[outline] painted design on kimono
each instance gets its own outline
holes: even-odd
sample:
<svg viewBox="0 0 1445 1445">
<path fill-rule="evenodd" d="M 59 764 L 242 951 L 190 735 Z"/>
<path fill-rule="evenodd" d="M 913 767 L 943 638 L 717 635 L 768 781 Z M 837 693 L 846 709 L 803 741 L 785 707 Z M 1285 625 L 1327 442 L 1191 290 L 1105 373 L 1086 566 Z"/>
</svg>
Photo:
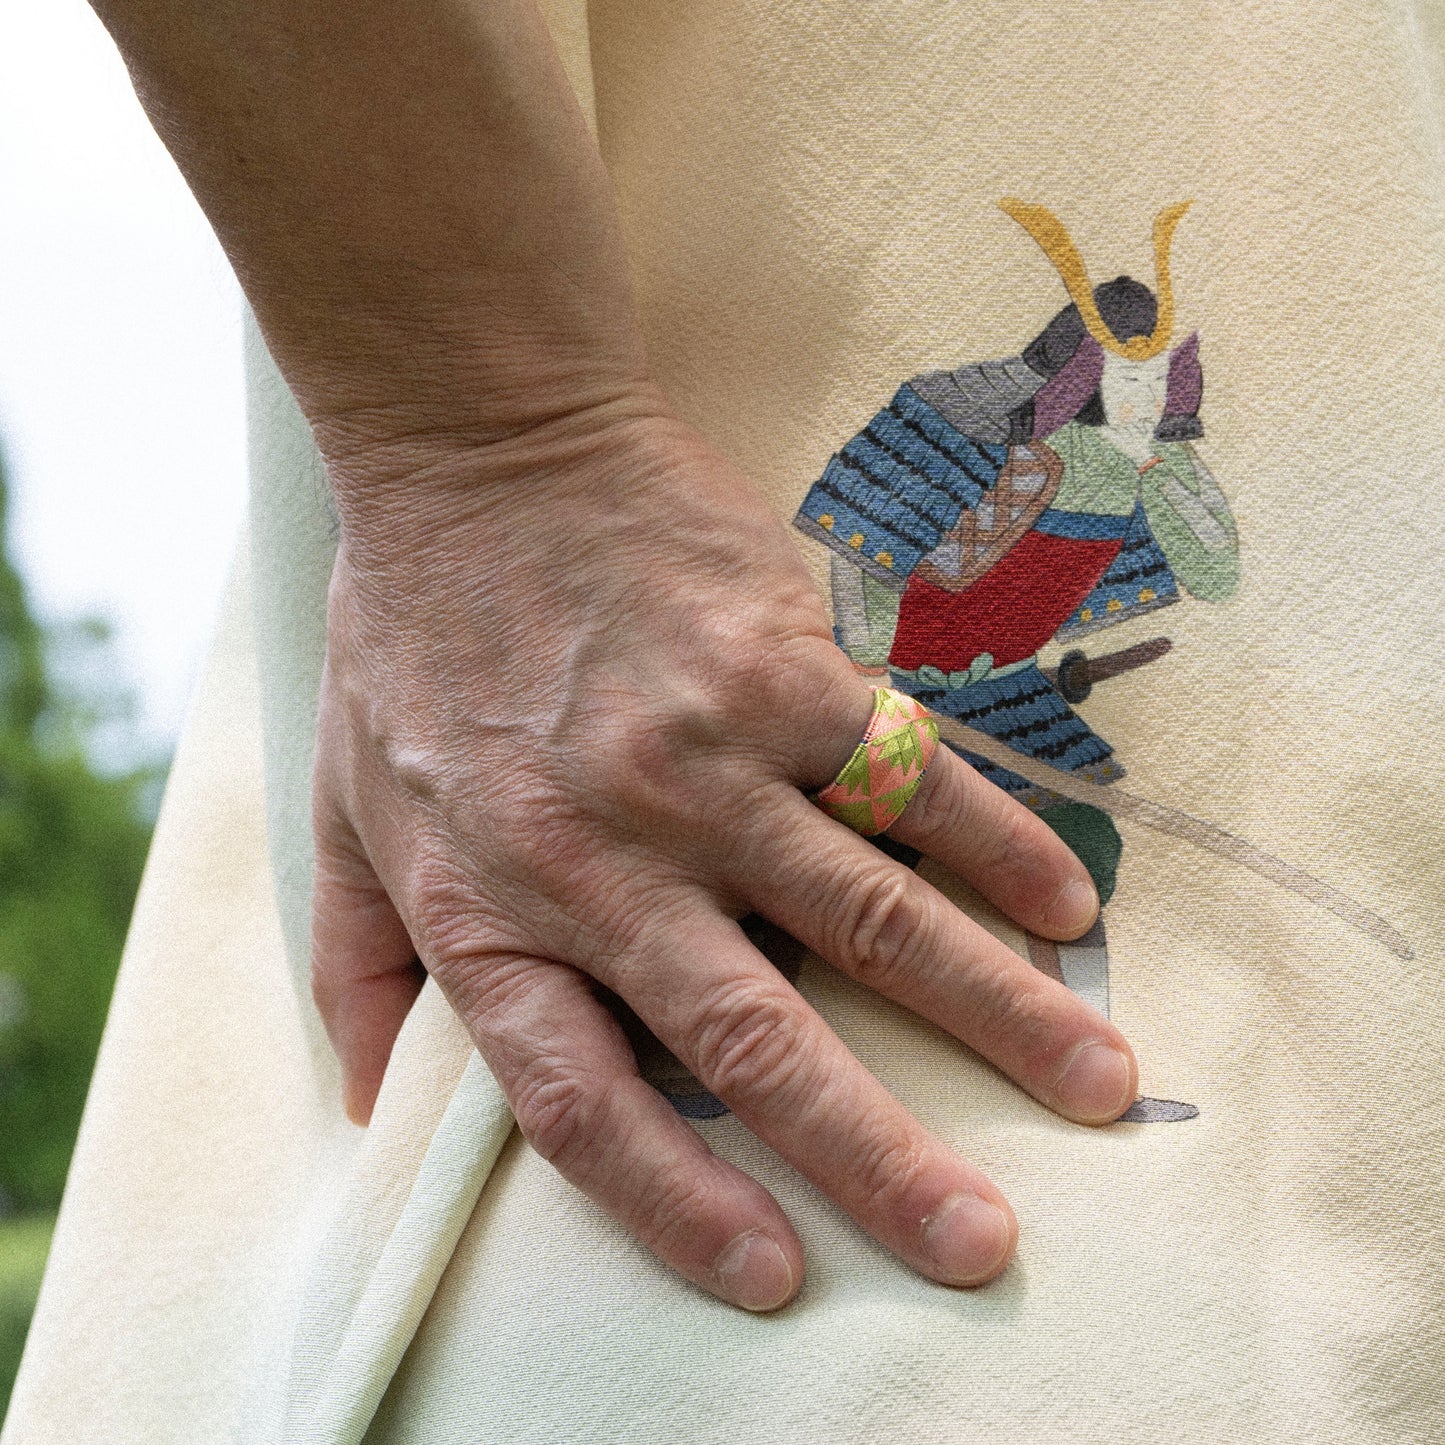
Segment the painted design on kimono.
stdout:
<svg viewBox="0 0 1445 1445">
<path fill-rule="evenodd" d="M 1409 941 L 1374 910 L 1320 878 L 1201 817 L 1119 787 L 1125 765 L 1081 713 L 1098 685 L 1169 656 L 1172 640 L 1158 634 L 1100 651 L 1097 636 L 1122 623 L 1144 619 L 1136 634 L 1179 602 L 1225 603 L 1239 586 L 1239 541 L 1230 506 L 1199 453 L 1203 384 L 1198 333 L 1177 338 L 1169 252 L 1188 201 L 1164 208 L 1154 220 L 1155 287 L 1122 275 L 1095 288 L 1065 227 L 1050 210 L 1010 198 L 999 205 L 1041 247 L 1069 297 L 1018 355 L 916 375 L 827 462 L 794 520 L 801 531 L 830 548 L 836 639 L 860 670 L 910 694 L 934 713 L 943 743 L 1044 818 L 1086 864 L 1106 905 L 1113 895 L 1123 846 L 1114 817 L 1181 839 L 1310 902 L 1406 961 L 1415 956 Z M 1108 1014 L 1111 962 L 1103 917 L 1087 935 L 1068 944 L 1030 937 L 1031 961 Z M 630 1029 L 643 1073 L 685 1116 L 714 1119 L 728 1110 L 635 1022 Z M 780 930 L 753 915 L 742 926 L 788 979 L 797 979 L 805 950 Z M 1170 1122 L 1197 1116 L 1194 1104 L 1146 1097 L 1124 1114 L 1124 1122 Z M 872 843 L 911 868 L 920 855 L 882 833 Z M 1040 651 L 1055 641 L 1065 650 L 1046 666 Z"/>
<path fill-rule="evenodd" d="M 1005 199 L 1000 206 L 1039 244 L 1070 298 L 1016 356 L 915 375 L 829 462 L 795 518 L 800 530 L 829 546 L 837 642 L 863 671 L 882 674 L 933 711 L 1052 769 L 1107 786 L 1126 775 L 1112 745 L 1076 711 L 1099 683 L 1168 654 L 1165 636 L 1093 656 L 1075 645 L 1050 669 L 1038 657 L 1051 640 L 1073 644 L 1190 598 L 1215 604 L 1231 597 L 1239 582 L 1238 534 L 1227 500 L 1199 454 L 1203 384 L 1197 332 L 1176 340 L 1169 250 L 1189 202 L 1168 206 L 1154 219 L 1155 288 L 1125 275 L 1091 287 L 1082 259 L 1058 217 L 1043 207 Z M 949 745 L 993 782 L 1031 807 L 1076 850 L 1106 903 L 1113 893 L 1123 843 L 1108 811 L 1061 795 L 1032 779 L 951 740 Z M 1108 1013 L 1110 960 L 1103 920 L 1084 938 L 1066 945 L 1031 939 L 1032 961 Z M 1178 1119 L 1198 1113 L 1191 1105 L 1142 1099 L 1126 1119 Z"/>
</svg>

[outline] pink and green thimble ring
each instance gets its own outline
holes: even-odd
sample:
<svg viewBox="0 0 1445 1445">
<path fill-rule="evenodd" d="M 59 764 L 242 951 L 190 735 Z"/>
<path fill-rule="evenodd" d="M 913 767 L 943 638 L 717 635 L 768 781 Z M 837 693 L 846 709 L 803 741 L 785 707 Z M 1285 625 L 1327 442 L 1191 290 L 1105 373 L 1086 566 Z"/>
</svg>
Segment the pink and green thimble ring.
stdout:
<svg viewBox="0 0 1445 1445">
<path fill-rule="evenodd" d="M 938 728 L 931 714 L 916 700 L 892 688 L 875 687 L 873 710 L 864 737 L 833 781 L 811 797 L 826 813 L 866 837 L 883 832 L 897 820 L 914 796 L 938 744 Z"/>
</svg>

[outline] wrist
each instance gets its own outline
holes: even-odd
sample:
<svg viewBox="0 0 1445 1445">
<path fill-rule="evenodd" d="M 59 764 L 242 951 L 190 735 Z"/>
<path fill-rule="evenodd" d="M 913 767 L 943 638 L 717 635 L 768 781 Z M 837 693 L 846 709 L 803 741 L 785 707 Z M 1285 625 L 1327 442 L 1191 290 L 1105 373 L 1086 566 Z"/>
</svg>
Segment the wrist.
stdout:
<svg viewBox="0 0 1445 1445">
<path fill-rule="evenodd" d="M 454 281 L 435 291 L 397 287 L 386 297 L 352 291 L 327 295 L 315 286 L 305 307 L 278 304 L 266 295 L 253 296 L 253 305 L 267 344 L 313 430 L 328 466 L 347 466 L 354 459 L 405 453 L 407 443 L 482 445 L 553 424 L 570 414 L 612 410 L 627 397 L 651 393 L 645 351 L 629 297 L 611 298 L 598 291 L 590 316 L 573 314 L 574 302 L 553 304 L 541 285 L 527 286 L 519 276 L 511 289 L 494 273 Z"/>
<path fill-rule="evenodd" d="M 476 529 L 506 541 L 508 552 L 544 540 L 533 535 L 548 528 L 595 528 L 634 505 L 640 493 L 666 489 L 681 460 L 707 446 L 675 413 L 652 383 L 613 388 L 592 377 L 585 395 L 564 406 L 507 409 L 477 428 L 398 425 L 399 416 L 348 418 L 330 428 L 327 471 L 348 553 L 374 575 L 416 566 L 419 560 L 444 555 L 459 531 Z"/>
</svg>

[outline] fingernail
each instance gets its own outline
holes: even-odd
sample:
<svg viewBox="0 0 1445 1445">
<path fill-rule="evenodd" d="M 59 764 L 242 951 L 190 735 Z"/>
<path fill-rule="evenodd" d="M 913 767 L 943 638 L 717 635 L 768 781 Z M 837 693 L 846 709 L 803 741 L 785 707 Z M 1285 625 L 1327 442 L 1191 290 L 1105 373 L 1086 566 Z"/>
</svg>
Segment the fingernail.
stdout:
<svg viewBox="0 0 1445 1445">
<path fill-rule="evenodd" d="M 721 1293 L 731 1302 L 749 1311 L 765 1311 L 777 1308 L 790 1298 L 794 1287 L 793 1272 L 782 1250 L 774 1240 L 761 1231 L 749 1231 L 735 1238 L 717 1256 L 713 1271 Z"/>
<path fill-rule="evenodd" d="M 1077 935 L 1092 925 L 1098 914 L 1100 905 L 1097 891 L 1091 882 L 1085 879 L 1074 878 L 1062 886 L 1050 909 L 1050 921 L 1052 926 L 1061 932 Z"/>
<path fill-rule="evenodd" d="M 975 1194 L 959 1194 L 949 1197 L 924 1224 L 923 1245 L 945 1282 L 963 1285 L 982 1282 L 992 1277 L 1002 1265 L 1012 1246 L 1012 1225 L 1002 1210 Z"/>
<path fill-rule="evenodd" d="M 1109 1120 L 1118 1116 L 1133 1100 L 1134 1088 L 1133 1075 L 1129 1059 L 1116 1048 L 1097 1040 L 1091 1040 L 1078 1047 L 1059 1080 L 1056 1089 L 1060 1103 L 1068 1113 L 1089 1120 Z"/>
</svg>

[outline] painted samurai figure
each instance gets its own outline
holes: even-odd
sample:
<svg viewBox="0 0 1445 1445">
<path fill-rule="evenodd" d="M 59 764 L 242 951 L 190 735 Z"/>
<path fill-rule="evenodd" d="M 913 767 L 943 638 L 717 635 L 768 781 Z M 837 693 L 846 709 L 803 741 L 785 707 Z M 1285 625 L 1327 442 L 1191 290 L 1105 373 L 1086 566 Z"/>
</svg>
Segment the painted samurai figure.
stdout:
<svg viewBox="0 0 1445 1445">
<path fill-rule="evenodd" d="M 1092 659 L 1073 648 L 1045 671 L 1037 655 L 1052 640 L 1068 643 L 1178 602 L 1182 591 L 1205 602 L 1228 599 L 1238 584 L 1238 537 L 1228 503 L 1196 452 L 1202 384 L 1197 332 L 1171 348 L 1174 306 L 1168 254 L 1188 201 L 1161 210 L 1153 226 L 1157 292 L 1125 275 L 1091 289 L 1082 260 L 1061 222 L 1046 208 L 1005 199 L 1000 206 L 1036 240 L 1063 280 L 1071 301 L 1018 356 L 917 375 L 831 459 L 804 501 L 795 524 L 829 547 L 837 641 L 861 670 L 881 674 L 932 709 L 1049 768 L 1107 785 L 1125 775 L 1110 746 L 1074 711 L 1096 682 L 1164 655 L 1171 643 L 1160 636 Z M 961 757 L 1052 825 L 1088 867 L 1104 903 L 1113 894 L 1122 843 L 1108 811 L 1055 794 L 1046 786 L 950 740 Z M 1108 947 L 1102 920 L 1072 945 L 1030 938 L 1032 961 L 1108 1013 Z M 1124 1118 L 1142 1121 L 1193 1117 L 1196 1108 L 1163 1100 L 1142 1100 Z"/>
</svg>

